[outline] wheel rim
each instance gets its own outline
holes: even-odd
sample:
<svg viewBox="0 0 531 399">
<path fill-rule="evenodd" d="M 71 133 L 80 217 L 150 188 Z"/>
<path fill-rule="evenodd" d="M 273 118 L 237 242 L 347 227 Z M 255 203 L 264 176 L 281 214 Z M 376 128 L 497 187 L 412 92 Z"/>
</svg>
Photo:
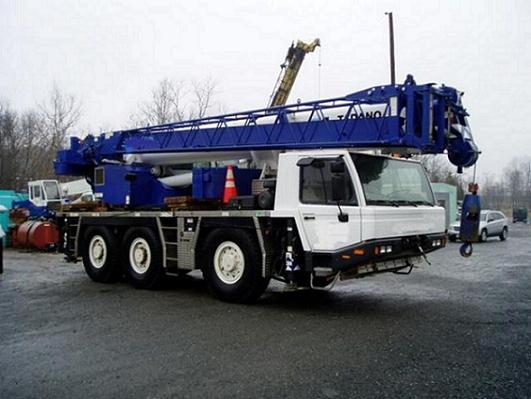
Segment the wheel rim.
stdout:
<svg viewBox="0 0 531 399">
<path fill-rule="evenodd" d="M 487 240 L 487 234 L 485 230 L 483 230 L 481 234 L 482 240 L 485 241 Z"/>
<path fill-rule="evenodd" d="M 103 237 L 99 235 L 96 235 L 91 238 L 89 245 L 89 255 L 90 261 L 92 266 L 97 269 L 101 269 L 104 265 L 106 261 L 107 257 L 107 248 L 106 243 Z"/>
<path fill-rule="evenodd" d="M 227 241 L 220 244 L 216 250 L 214 256 L 214 267 L 217 277 L 226 284 L 234 284 L 240 280 L 243 275 L 245 267 L 245 260 L 243 252 L 238 245 L 231 241 Z"/>
<path fill-rule="evenodd" d="M 129 262 L 133 270 L 138 274 L 145 274 L 149 269 L 151 262 L 151 250 L 148 242 L 143 238 L 140 237 L 133 240 L 130 246 L 129 253 Z"/>
<path fill-rule="evenodd" d="M 507 230 L 505 229 L 503 229 L 502 233 L 502 237 L 505 239 L 507 236 Z"/>
</svg>

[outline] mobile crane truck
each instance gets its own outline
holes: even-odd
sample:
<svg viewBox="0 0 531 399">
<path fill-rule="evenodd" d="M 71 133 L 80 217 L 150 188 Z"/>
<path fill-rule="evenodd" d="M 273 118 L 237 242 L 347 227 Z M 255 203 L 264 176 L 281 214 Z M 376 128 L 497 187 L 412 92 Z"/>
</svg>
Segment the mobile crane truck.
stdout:
<svg viewBox="0 0 531 399">
<path fill-rule="evenodd" d="M 235 113 L 168 124 L 71 139 L 70 148 L 59 152 L 55 164 L 56 174 L 84 176 L 92 187 L 101 207 L 88 210 L 65 209 L 56 215 L 62 232 L 62 250 L 70 260 L 82 259 L 87 275 L 96 282 L 112 283 L 124 275 L 136 288 L 156 287 L 166 275 L 178 275 L 200 268 L 211 293 L 223 301 L 252 302 L 262 295 L 272 278 L 295 287 L 326 288 L 339 279 L 358 278 L 382 272 L 407 273 L 429 253 L 446 245 L 444 209 L 436 205 L 428 177 L 420 163 L 409 158 L 413 154 L 448 154 L 449 160 L 461 170 L 474 164 L 479 152 L 471 134 L 460 90 L 443 85 L 418 84 L 409 75 L 403 84 L 377 86 L 342 97 Z M 223 204 L 226 180 L 235 185 L 238 194 Z"/>
</svg>

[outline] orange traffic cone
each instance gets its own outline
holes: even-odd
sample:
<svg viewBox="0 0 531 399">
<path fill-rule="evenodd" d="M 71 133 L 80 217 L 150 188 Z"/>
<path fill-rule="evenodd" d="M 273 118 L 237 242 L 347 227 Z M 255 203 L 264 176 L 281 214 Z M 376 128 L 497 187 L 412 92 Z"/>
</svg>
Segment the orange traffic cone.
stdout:
<svg viewBox="0 0 531 399">
<path fill-rule="evenodd" d="M 226 180 L 225 184 L 223 202 L 224 204 L 228 204 L 231 198 L 236 196 L 238 195 L 237 190 L 235 184 L 234 174 L 233 167 L 232 165 L 228 165 L 227 170 Z"/>
</svg>

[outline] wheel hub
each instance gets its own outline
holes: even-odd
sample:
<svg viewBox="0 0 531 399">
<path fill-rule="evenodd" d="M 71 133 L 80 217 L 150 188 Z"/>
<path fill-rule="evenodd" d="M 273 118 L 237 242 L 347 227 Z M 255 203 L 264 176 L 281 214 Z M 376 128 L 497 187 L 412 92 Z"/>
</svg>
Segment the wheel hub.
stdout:
<svg viewBox="0 0 531 399">
<path fill-rule="evenodd" d="M 136 246 L 134 253 L 135 262 L 139 264 L 141 263 L 145 263 L 146 256 L 146 252 L 144 248 Z"/>
<path fill-rule="evenodd" d="M 95 258 L 100 259 L 102 259 L 101 258 L 103 254 L 103 249 L 100 243 L 98 243 L 100 242 L 96 243 L 94 248 L 93 251 Z"/>
<path fill-rule="evenodd" d="M 89 256 L 91 265 L 95 268 L 99 269 L 103 267 L 106 261 L 107 254 L 107 250 L 105 240 L 100 235 L 96 235 L 91 238 L 89 245 Z"/>
<path fill-rule="evenodd" d="M 139 237 L 134 239 L 130 246 L 129 257 L 131 267 L 135 272 L 139 274 L 143 274 L 149 269 L 151 262 L 151 251 L 150 247 L 148 243 L 144 238 Z"/>
<path fill-rule="evenodd" d="M 214 256 L 214 265 L 215 271 L 220 280 L 227 284 L 233 284 L 240 280 L 243 274 L 245 263 L 243 253 L 237 244 L 228 241 L 219 245 Z"/>
</svg>

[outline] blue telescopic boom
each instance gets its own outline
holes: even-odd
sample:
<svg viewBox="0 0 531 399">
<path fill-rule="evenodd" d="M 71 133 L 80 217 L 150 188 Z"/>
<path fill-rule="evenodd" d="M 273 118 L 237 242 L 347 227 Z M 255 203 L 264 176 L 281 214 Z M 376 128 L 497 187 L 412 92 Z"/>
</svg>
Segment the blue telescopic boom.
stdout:
<svg viewBox="0 0 531 399">
<path fill-rule="evenodd" d="M 461 102 L 462 93 L 454 88 L 432 84 L 417 84 L 409 74 L 404 84 L 377 86 L 341 97 L 263 109 L 253 110 L 167 124 L 113 132 L 95 136 L 89 135 L 83 140 L 73 137 L 70 149 L 59 151 L 55 166 L 57 175 L 74 175 L 91 176 L 95 167 L 106 162 L 121 162 L 125 154 L 202 152 L 211 151 L 247 151 L 328 148 L 364 148 L 397 149 L 426 154 L 437 154 L 447 152 L 450 161 L 460 169 L 473 165 L 477 160 L 478 152 L 467 123 L 467 113 Z"/>
</svg>

